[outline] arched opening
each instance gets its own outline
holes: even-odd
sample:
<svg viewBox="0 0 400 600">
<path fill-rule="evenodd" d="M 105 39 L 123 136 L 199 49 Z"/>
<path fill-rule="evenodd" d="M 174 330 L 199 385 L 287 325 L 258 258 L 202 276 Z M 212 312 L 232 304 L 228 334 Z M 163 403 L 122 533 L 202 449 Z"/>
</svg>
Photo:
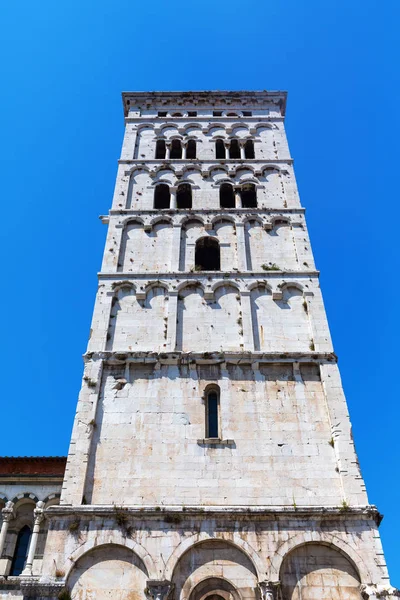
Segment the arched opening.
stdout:
<svg viewBox="0 0 400 600">
<path fill-rule="evenodd" d="M 11 567 L 10 574 L 12 576 L 19 576 L 22 572 L 24 568 L 27 557 L 30 539 L 31 537 L 31 531 L 30 526 L 26 525 L 22 527 L 18 534 Z"/>
<path fill-rule="evenodd" d="M 228 117 L 238 117 L 237 113 L 231 112 L 230 112 L 225 115 Z"/>
<path fill-rule="evenodd" d="M 161 139 L 158 139 L 156 143 L 156 153 L 155 158 L 158 159 L 164 159 L 165 157 L 166 151 L 166 147 L 165 140 Z"/>
<path fill-rule="evenodd" d="M 238 140 L 234 138 L 234 139 L 231 140 L 230 144 L 229 153 L 230 159 L 240 159 L 240 148 Z"/>
<path fill-rule="evenodd" d="M 187 146 L 186 155 L 187 159 L 195 159 L 196 157 L 196 144 L 195 140 L 189 140 L 187 144 Z"/>
<path fill-rule="evenodd" d="M 179 139 L 175 139 L 173 140 L 172 140 L 170 156 L 171 159 L 181 159 L 182 157 L 182 147 L 181 142 Z"/>
<path fill-rule="evenodd" d="M 174 117 L 181 117 L 183 116 L 182 113 L 178 112 L 174 112 L 176 113 L 172 113 L 171 116 Z"/>
<path fill-rule="evenodd" d="M 254 148 L 254 144 L 253 140 L 247 140 L 245 144 L 245 158 L 248 159 L 254 159 L 255 157 Z"/>
<path fill-rule="evenodd" d="M 203 237 L 198 240 L 196 244 L 195 255 L 195 269 L 199 271 L 220 270 L 220 249 L 219 242 L 215 238 L 209 237 Z"/>
<path fill-rule="evenodd" d="M 221 139 L 217 139 L 216 142 L 216 159 L 225 159 L 226 157 L 226 153 L 224 141 Z"/>
<path fill-rule="evenodd" d="M 169 185 L 161 183 L 156 186 L 154 196 L 154 209 L 166 209 L 170 207 L 170 196 Z"/>
<path fill-rule="evenodd" d="M 220 187 L 220 206 L 223 208 L 235 208 L 235 196 L 234 192 L 233 185 L 229 183 L 223 183 Z"/>
<path fill-rule="evenodd" d="M 191 184 L 183 183 L 178 186 L 177 191 L 176 197 L 177 203 L 177 209 L 188 209 L 192 208 L 192 195 Z"/>
<path fill-rule="evenodd" d="M 205 438 L 220 438 L 219 427 L 219 389 L 213 388 L 207 392 L 205 409 L 206 411 L 206 417 Z"/>
<path fill-rule="evenodd" d="M 317 543 L 308 543 L 294 549 L 284 559 L 280 572 L 283 600 L 301 600 L 305 598 L 317 598 L 321 600 L 330 600 L 343 597 L 339 590 L 345 590 L 345 597 L 349 600 L 361 600 L 359 575 L 350 560 L 335 548 Z"/>
<path fill-rule="evenodd" d="M 257 208 L 257 203 L 256 188 L 254 184 L 248 183 L 250 184 L 244 184 L 241 189 L 241 202 L 243 208 Z"/>
</svg>

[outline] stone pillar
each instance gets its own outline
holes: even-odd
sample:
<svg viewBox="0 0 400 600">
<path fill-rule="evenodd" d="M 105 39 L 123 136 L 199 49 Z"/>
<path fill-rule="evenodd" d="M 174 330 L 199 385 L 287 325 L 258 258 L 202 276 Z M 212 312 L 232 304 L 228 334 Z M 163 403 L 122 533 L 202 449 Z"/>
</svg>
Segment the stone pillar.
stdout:
<svg viewBox="0 0 400 600">
<path fill-rule="evenodd" d="M 235 208 L 242 208 L 241 190 L 240 186 L 238 186 L 234 188 L 235 194 Z"/>
<path fill-rule="evenodd" d="M 228 141 L 224 141 L 225 151 L 225 158 L 228 159 L 230 158 L 229 150 L 230 146 L 230 142 Z"/>
<path fill-rule="evenodd" d="M 166 142 L 166 160 L 170 160 L 171 146 L 171 142 Z"/>
<path fill-rule="evenodd" d="M 167 341 L 167 347 L 168 351 L 175 351 L 176 347 L 177 320 L 178 295 L 178 291 L 173 291 L 169 293 L 168 312 L 168 318 Z"/>
<path fill-rule="evenodd" d="M 254 342 L 253 327 L 251 311 L 251 302 L 250 291 L 243 291 L 240 293 L 241 297 L 242 325 L 243 335 L 244 350 L 250 352 L 254 351 Z"/>
<path fill-rule="evenodd" d="M 168 189 L 170 189 L 170 208 L 172 209 L 176 209 L 177 207 L 177 201 L 176 196 L 177 188 L 176 186 L 172 186 Z"/>
<path fill-rule="evenodd" d="M 261 600 L 279 600 L 279 590 L 280 584 L 279 582 L 263 581 L 258 584 L 261 596 Z"/>
<path fill-rule="evenodd" d="M 179 271 L 180 258 L 181 236 L 182 228 L 181 224 L 174 224 L 173 227 L 172 245 L 171 268 L 171 272 L 175 272 Z"/>
<path fill-rule="evenodd" d="M 235 225 L 236 230 L 237 246 L 237 252 L 238 268 L 239 272 L 247 271 L 248 270 L 246 254 L 245 235 L 244 227 L 244 223 L 240 222 Z"/>
<path fill-rule="evenodd" d="M 182 142 L 182 159 L 185 160 L 186 160 L 187 156 L 187 144 L 184 142 Z"/>
<path fill-rule="evenodd" d="M 6 538 L 10 522 L 14 516 L 14 503 L 9 500 L 6 504 L 5 508 L 2 509 L 2 522 L 0 534 L 0 558 L 1 558 L 3 551 Z"/>
<path fill-rule="evenodd" d="M 36 503 L 36 507 L 34 510 L 34 524 L 29 546 L 28 554 L 26 564 L 24 569 L 21 576 L 33 576 L 32 570 L 33 562 L 36 550 L 39 533 L 40 529 L 40 525 L 44 518 L 44 502 L 40 501 Z"/>
<path fill-rule="evenodd" d="M 240 157 L 243 161 L 246 157 L 245 156 L 245 140 L 242 140 L 239 142 L 240 146 Z"/>
<path fill-rule="evenodd" d="M 173 584 L 169 581 L 165 580 L 162 581 L 152 580 L 147 581 L 147 586 L 145 590 L 145 593 L 148 599 L 149 600 L 167 600 L 167 599 L 173 588 Z"/>
</svg>

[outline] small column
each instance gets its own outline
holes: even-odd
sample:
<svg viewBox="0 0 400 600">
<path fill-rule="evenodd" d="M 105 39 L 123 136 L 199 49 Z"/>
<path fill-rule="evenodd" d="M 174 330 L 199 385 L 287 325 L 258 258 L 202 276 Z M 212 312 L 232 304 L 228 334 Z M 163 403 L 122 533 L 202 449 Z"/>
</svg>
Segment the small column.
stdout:
<svg viewBox="0 0 400 600">
<path fill-rule="evenodd" d="M 170 208 L 172 209 L 176 209 L 177 207 L 177 201 L 176 197 L 177 187 L 175 186 L 171 186 L 170 189 Z"/>
<path fill-rule="evenodd" d="M 229 141 L 225 141 L 224 143 L 225 149 L 225 158 L 228 159 L 230 158 L 229 150 L 230 148 L 230 143 Z"/>
<path fill-rule="evenodd" d="M 250 352 L 254 351 L 254 342 L 253 327 L 251 309 L 251 304 L 250 291 L 243 291 L 240 293 L 241 299 L 242 323 L 243 334 L 243 338 L 244 350 Z"/>
<path fill-rule="evenodd" d="M 277 582 L 263 581 L 258 584 L 261 596 L 261 600 L 278 600 L 278 591 L 281 583 Z"/>
<path fill-rule="evenodd" d="M 240 146 L 240 156 L 241 160 L 244 160 L 246 158 L 245 155 L 245 141 L 242 140 L 239 142 Z"/>
<path fill-rule="evenodd" d="M 8 501 L 5 506 L 2 510 L 2 522 L 0 534 L 0 558 L 1 558 L 8 530 L 10 521 L 14 518 L 14 502 Z"/>
<path fill-rule="evenodd" d="M 178 291 L 172 291 L 169 293 L 168 312 L 168 316 L 167 339 L 167 347 L 168 351 L 175 351 L 176 347 L 177 327 L 177 318 L 178 296 Z"/>
<path fill-rule="evenodd" d="M 170 160 L 171 147 L 171 143 L 170 142 L 166 142 L 166 160 Z"/>
<path fill-rule="evenodd" d="M 184 142 L 182 142 L 182 159 L 185 160 L 186 160 L 187 156 L 187 144 Z"/>
<path fill-rule="evenodd" d="M 235 208 L 242 208 L 241 190 L 240 186 L 234 188 L 235 194 Z"/>
<path fill-rule="evenodd" d="M 245 238 L 244 223 L 240 222 L 235 223 L 236 228 L 237 246 L 237 250 L 238 268 L 239 272 L 246 271 L 248 270 L 247 264 L 246 251 Z"/>
<path fill-rule="evenodd" d="M 44 502 L 40 501 L 36 503 L 36 507 L 33 512 L 34 512 L 34 524 L 29 546 L 28 554 L 26 564 L 21 576 L 33 576 L 32 570 L 33 562 L 36 550 L 38 538 L 40 530 L 40 525 L 44 518 Z"/>
<path fill-rule="evenodd" d="M 145 593 L 148 599 L 149 600 L 167 600 L 167 599 L 173 588 L 173 584 L 169 581 L 165 580 L 162 581 L 152 580 L 147 581 L 147 586 L 145 590 Z"/>
<path fill-rule="evenodd" d="M 181 236 L 181 231 L 182 227 L 180 223 L 178 224 L 174 224 L 173 227 L 172 251 L 171 262 L 171 272 L 175 272 L 179 271 L 180 256 Z"/>
</svg>

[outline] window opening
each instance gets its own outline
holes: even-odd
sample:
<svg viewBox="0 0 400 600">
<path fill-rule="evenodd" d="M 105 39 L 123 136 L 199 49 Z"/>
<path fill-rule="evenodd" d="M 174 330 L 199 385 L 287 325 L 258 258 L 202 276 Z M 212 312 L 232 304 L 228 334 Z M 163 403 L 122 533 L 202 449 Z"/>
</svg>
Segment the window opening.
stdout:
<svg viewBox="0 0 400 600">
<path fill-rule="evenodd" d="M 245 144 L 245 158 L 248 159 L 254 159 L 255 157 L 254 148 L 254 144 L 253 140 L 247 140 Z"/>
<path fill-rule="evenodd" d="M 178 186 L 177 191 L 176 200 L 177 198 L 177 209 L 187 209 L 192 208 L 192 192 L 190 184 L 183 183 Z"/>
<path fill-rule="evenodd" d="M 223 183 L 220 187 L 220 206 L 223 208 L 235 208 L 235 196 L 233 186 L 229 183 Z"/>
<path fill-rule="evenodd" d="M 171 116 L 174 117 L 182 117 L 182 113 L 178 112 L 173 113 Z"/>
<path fill-rule="evenodd" d="M 195 140 L 190 140 L 187 142 L 187 146 L 186 155 L 187 159 L 195 159 L 196 157 L 196 144 Z"/>
<path fill-rule="evenodd" d="M 241 202 L 243 208 L 256 208 L 257 206 L 256 188 L 254 184 L 243 184 L 241 191 Z"/>
<path fill-rule="evenodd" d="M 229 155 L 231 159 L 240 159 L 240 150 L 239 143 L 237 139 L 232 139 L 230 143 Z"/>
<path fill-rule="evenodd" d="M 18 532 L 17 540 L 13 557 L 12 562 L 10 574 L 12 576 L 19 576 L 22 572 L 24 568 L 27 557 L 30 538 L 31 538 L 31 531 L 30 527 L 26 525 Z"/>
<path fill-rule="evenodd" d="M 161 140 L 161 139 L 156 141 L 156 154 L 155 158 L 158 159 L 164 159 L 165 157 L 166 151 L 166 147 L 165 140 Z"/>
<path fill-rule="evenodd" d="M 238 116 L 237 113 L 231 112 L 229 114 L 228 112 L 226 116 L 229 117 L 236 117 Z"/>
<path fill-rule="evenodd" d="M 252 111 L 243 111 L 243 116 L 246 117 L 251 117 L 252 115 Z"/>
<path fill-rule="evenodd" d="M 222 111 L 219 111 L 215 110 L 214 112 L 213 110 L 213 115 L 214 117 L 218 117 L 222 116 Z"/>
<path fill-rule="evenodd" d="M 169 185 L 160 183 L 156 186 L 154 196 L 154 209 L 166 209 L 170 207 L 170 196 Z"/>
<path fill-rule="evenodd" d="M 225 159 L 226 157 L 226 153 L 225 146 L 223 140 L 219 139 L 217 139 L 216 142 L 216 159 Z"/>
<path fill-rule="evenodd" d="M 175 139 L 173 140 L 172 140 L 170 156 L 171 159 L 181 159 L 182 157 L 182 149 L 181 142 L 179 139 Z"/>
<path fill-rule="evenodd" d="M 203 237 L 197 241 L 195 252 L 195 271 L 220 271 L 220 247 L 218 242 L 215 238 L 209 237 Z"/>
<path fill-rule="evenodd" d="M 216 390 L 212 390 L 207 394 L 206 413 L 206 438 L 219 438 L 218 415 L 218 395 Z"/>
<path fill-rule="evenodd" d="M 159 111 L 157 114 L 158 117 L 165 117 L 167 116 L 167 112 L 165 111 L 166 112 L 162 111 Z"/>
<path fill-rule="evenodd" d="M 196 117 L 197 115 L 197 111 L 188 111 L 188 117 Z"/>
</svg>

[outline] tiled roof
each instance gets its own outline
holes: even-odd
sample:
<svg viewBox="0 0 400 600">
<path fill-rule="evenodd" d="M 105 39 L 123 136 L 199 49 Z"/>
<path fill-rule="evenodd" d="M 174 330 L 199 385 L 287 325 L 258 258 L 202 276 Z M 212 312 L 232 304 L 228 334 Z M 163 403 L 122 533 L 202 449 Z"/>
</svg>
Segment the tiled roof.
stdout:
<svg viewBox="0 0 400 600">
<path fill-rule="evenodd" d="M 6 475 L 46 475 L 63 476 L 64 474 L 67 457 L 33 456 L 26 456 L 24 457 L 0 457 L 0 477 Z"/>
</svg>

